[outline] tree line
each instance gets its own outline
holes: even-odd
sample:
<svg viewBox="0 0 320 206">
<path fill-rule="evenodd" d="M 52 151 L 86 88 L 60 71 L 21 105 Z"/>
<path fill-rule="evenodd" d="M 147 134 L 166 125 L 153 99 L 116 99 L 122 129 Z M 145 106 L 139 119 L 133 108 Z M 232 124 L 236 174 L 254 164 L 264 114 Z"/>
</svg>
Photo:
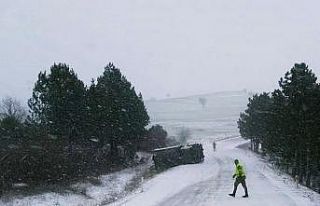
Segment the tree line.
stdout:
<svg viewBox="0 0 320 206">
<path fill-rule="evenodd" d="M 317 77 L 313 72 L 304 62 L 300 64 L 295 64 L 279 81 L 279 88 L 270 93 L 263 93 L 254 95 L 250 98 L 246 110 L 240 114 L 238 125 L 242 137 L 250 139 L 253 150 L 257 152 L 260 151 L 269 157 L 275 164 L 298 180 L 301 183 L 320 192 L 320 94 L 320 85 L 317 81 Z"/>
<path fill-rule="evenodd" d="M 28 101 L 29 112 L 25 112 L 19 102 L 12 98 L 6 98 L 2 103 L 0 115 L 0 178 L 1 189 L 9 188 L 15 183 L 23 182 L 29 184 L 48 183 L 76 179 L 98 174 L 132 165 L 136 151 L 141 148 L 142 142 L 148 140 L 148 132 L 146 128 L 149 122 L 149 117 L 141 94 L 137 94 L 133 86 L 111 62 L 106 66 L 103 73 L 97 79 L 93 79 L 90 85 L 86 86 L 78 77 L 72 68 L 65 64 L 60 63 L 52 65 L 49 71 L 40 72 L 33 89 L 32 96 Z M 149 135 L 154 139 L 160 134 L 160 140 L 151 140 L 153 146 L 143 145 L 150 149 L 159 146 L 165 146 L 164 140 L 168 134 L 159 125 L 150 129 Z"/>
</svg>

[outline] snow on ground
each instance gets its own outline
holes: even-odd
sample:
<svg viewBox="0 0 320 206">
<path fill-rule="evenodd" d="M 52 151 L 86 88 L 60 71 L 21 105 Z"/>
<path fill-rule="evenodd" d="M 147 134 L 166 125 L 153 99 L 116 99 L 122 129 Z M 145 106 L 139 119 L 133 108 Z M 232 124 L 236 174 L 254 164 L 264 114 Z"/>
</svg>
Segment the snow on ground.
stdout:
<svg viewBox="0 0 320 206">
<path fill-rule="evenodd" d="M 145 206 L 150 205 L 155 205 L 155 203 L 159 203 L 174 194 L 179 192 L 183 189 L 187 187 L 191 186 L 199 182 L 204 181 L 211 177 L 212 175 L 217 174 L 216 168 L 218 167 L 217 163 L 212 162 L 206 160 L 203 164 L 189 165 L 185 165 L 169 169 L 169 170 L 163 173 L 158 175 L 154 178 L 142 185 L 144 192 L 140 193 L 133 194 L 125 199 L 110 205 L 141 205 Z"/>
<path fill-rule="evenodd" d="M 302 186 L 297 187 L 290 177 L 286 175 L 278 175 L 278 172 L 257 155 L 248 150 L 237 147 L 248 143 L 240 138 L 236 123 L 239 117 L 240 112 L 245 109 L 249 95 L 243 91 L 239 92 L 225 92 L 208 95 L 157 101 L 151 101 L 146 103 L 153 124 L 162 124 L 168 131 L 170 136 L 175 136 L 181 127 L 186 127 L 190 129 L 192 133 L 192 138 L 188 142 L 199 142 L 203 144 L 205 155 L 205 160 L 202 164 L 178 166 L 158 175 L 143 184 L 143 192 L 138 192 L 130 195 L 114 203 L 109 204 L 109 206 L 182 206 L 205 206 L 210 205 L 227 206 L 231 205 L 260 206 L 320 206 L 320 195 Z M 233 186 L 233 181 L 232 176 L 234 169 L 234 164 L 233 162 L 236 157 L 245 165 L 248 177 L 247 180 L 250 198 L 246 199 L 242 199 L 243 189 L 239 186 L 236 198 L 229 197 L 228 194 L 232 192 Z M 199 97 L 205 97 L 207 100 L 207 106 L 203 109 L 199 102 Z M 213 153 L 212 144 L 213 141 L 217 141 L 217 151 Z"/>
<path fill-rule="evenodd" d="M 167 171 L 157 176 L 143 185 L 144 189 L 142 193 L 136 193 L 109 205 L 116 206 L 124 205 L 127 206 L 137 206 L 141 205 L 146 206 L 207 206 L 211 205 L 228 206 L 248 206 L 252 205 L 267 206 L 315 206 L 320 205 L 320 195 L 302 186 L 297 187 L 291 178 L 285 175 L 279 175 L 261 158 L 248 150 L 237 148 L 237 146 L 242 145 L 248 142 L 240 138 L 230 138 L 232 139 L 217 141 L 217 152 L 213 152 L 211 143 L 208 139 L 203 142 L 205 149 L 205 160 L 202 164 L 178 166 Z M 240 185 L 238 189 L 236 198 L 229 197 L 228 194 L 232 192 L 233 186 L 233 181 L 232 176 L 234 168 L 233 161 L 237 157 L 245 166 L 248 176 L 247 181 L 250 198 L 246 199 L 241 197 L 244 192 Z"/>
<path fill-rule="evenodd" d="M 190 129 L 193 137 L 198 137 L 203 138 L 209 136 L 225 135 L 230 136 L 230 134 L 238 134 L 237 123 L 240 113 L 245 109 L 250 95 L 244 91 L 235 91 L 233 92 L 222 92 L 205 95 L 193 96 L 182 98 L 170 99 L 154 101 L 147 101 L 146 106 L 151 119 L 151 124 L 160 124 L 167 130 L 170 136 L 176 136 L 183 126 L 184 127 Z M 205 98 L 207 102 L 204 108 L 200 103 L 198 98 Z"/>
<path fill-rule="evenodd" d="M 244 110 L 249 95 L 245 92 L 228 92 L 209 95 L 147 102 L 146 104 L 153 124 L 160 124 L 165 126 L 171 136 L 175 136 L 182 127 L 190 128 L 193 137 L 188 142 L 200 142 L 204 145 L 205 161 L 200 164 L 179 166 L 170 169 L 144 182 L 141 187 L 138 183 L 130 195 L 125 188 L 136 179 L 140 177 L 145 168 L 133 168 L 100 177 L 102 184 L 98 186 L 78 184 L 74 187 L 85 191 L 85 196 L 75 192 L 60 193 L 48 193 L 33 196 L 9 198 L 1 197 L 0 206 L 36 206 L 41 205 L 54 206 L 96 206 L 100 205 L 119 206 L 210 206 L 214 205 L 223 206 L 303 206 L 320 206 L 320 195 L 302 186 L 298 187 L 288 175 L 281 174 L 260 157 L 245 148 L 246 141 L 240 138 L 236 124 L 240 112 Z M 250 198 L 242 199 L 243 189 L 239 186 L 236 198 L 229 197 L 228 193 L 232 192 L 233 182 L 232 176 L 234 168 L 233 161 L 237 157 L 245 166 L 247 173 L 247 181 Z M 203 109 L 198 101 L 198 97 L 206 97 L 207 105 Z M 217 151 L 213 153 L 212 144 L 213 140 L 217 142 Z"/>
<path fill-rule="evenodd" d="M 36 195 L 31 196 L 11 197 L 2 197 L 0 202 L 0 206 L 93 206 L 104 205 L 114 201 L 118 198 L 122 197 L 126 195 L 128 185 L 133 184 L 136 178 L 140 178 L 145 171 L 150 167 L 150 162 L 147 164 L 138 166 L 134 168 L 130 168 L 117 172 L 106 175 L 101 176 L 99 179 L 101 184 L 97 185 L 93 185 L 89 183 L 79 183 L 72 186 L 72 191 L 63 191 L 60 193 L 52 192 Z"/>
<path fill-rule="evenodd" d="M 320 206 L 320 195 L 302 186 L 297 187 L 291 178 L 286 175 L 278 175 L 278 172 L 257 155 L 248 150 L 237 147 L 248 143 L 239 137 L 237 126 L 237 121 L 240 112 L 244 110 L 249 96 L 245 91 L 240 92 L 234 92 L 218 93 L 210 95 L 206 95 L 207 105 L 203 109 L 198 100 L 200 96 L 149 102 L 146 103 L 153 124 L 159 123 L 164 126 L 168 131 L 170 136 L 175 136 L 182 127 L 186 127 L 190 129 L 192 133 L 192 138 L 188 142 L 199 142 L 204 145 L 205 161 L 200 164 L 179 166 L 166 171 L 145 182 L 141 188 L 134 190 L 132 194 L 128 194 L 123 198 L 115 202 L 109 204 L 109 206 L 182 206 L 205 206 L 210 205 L 229 206 L 234 205 L 241 206 L 243 205 L 248 206 L 253 205 L 266 206 L 270 205 L 275 206 Z M 228 193 L 232 192 L 233 186 L 233 181 L 232 176 L 234 168 L 233 161 L 236 157 L 244 164 L 247 171 L 247 182 L 250 196 L 247 200 L 242 198 L 243 191 L 240 185 L 236 198 L 229 197 Z M 112 191 L 101 188 L 101 190 L 94 189 L 95 202 L 99 202 L 101 193 L 112 195 Z M 212 144 L 213 141 L 217 141 L 217 151 L 213 153 Z M 116 185 L 120 190 L 124 187 L 121 183 Z M 80 201 L 73 196 L 75 203 Z M 121 176 L 126 177 L 123 173 Z M 130 170 L 128 174 L 130 177 Z"/>
</svg>

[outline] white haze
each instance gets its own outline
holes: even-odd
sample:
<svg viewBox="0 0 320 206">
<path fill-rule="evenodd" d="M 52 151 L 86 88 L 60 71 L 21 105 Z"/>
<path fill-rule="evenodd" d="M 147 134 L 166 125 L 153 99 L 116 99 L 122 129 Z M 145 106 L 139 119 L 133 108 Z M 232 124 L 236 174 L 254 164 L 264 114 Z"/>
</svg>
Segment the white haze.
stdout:
<svg viewBox="0 0 320 206">
<path fill-rule="evenodd" d="M 167 0 L 63 0 L 0 0 L 0 96 L 9 95 L 25 100 L 30 97 L 33 85 L 40 70 L 48 69 L 54 62 L 64 62 L 72 66 L 79 75 L 86 83 L 101 74 L 105 65 L 110 61 L 115 63 L 146 98 L 162 98 L 169 94 L 174 97 L 225 90 L 239 90 L 245 88 L 256 91 L 271 90 L 276 87 L 278 79 L 297 62 L 303 61 L 310 65 L 316 74 L 320 75 L 320 26 L 319 1 L 283 0 Z"/>
</svg>

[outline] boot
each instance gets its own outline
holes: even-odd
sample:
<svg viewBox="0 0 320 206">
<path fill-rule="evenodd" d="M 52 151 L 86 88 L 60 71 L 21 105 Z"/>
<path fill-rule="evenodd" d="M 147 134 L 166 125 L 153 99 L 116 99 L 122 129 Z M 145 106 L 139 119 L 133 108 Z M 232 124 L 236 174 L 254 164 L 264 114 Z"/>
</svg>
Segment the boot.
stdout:
<svg viewBox="0 0 320 206">
<path fill-rule="evenodd" d="M 235 194 L 232 193 L 227 195 L 230 195 L 228 196 L 235 197 Z"/>
<path fill-rule="evenodd" d="M 245 196 L 241 196 L 244 198 L 248 198 L 248 194 L 243 195 Z"/>
</svg>

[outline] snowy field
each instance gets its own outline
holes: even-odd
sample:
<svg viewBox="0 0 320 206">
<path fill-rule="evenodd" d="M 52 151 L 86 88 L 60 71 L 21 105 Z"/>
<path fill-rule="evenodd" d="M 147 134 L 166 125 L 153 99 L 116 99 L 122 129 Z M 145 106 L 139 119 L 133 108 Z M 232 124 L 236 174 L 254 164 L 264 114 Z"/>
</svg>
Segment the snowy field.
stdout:
<svg viewBox="0 0 320 206">
<path fill-rule="evenodd" d="M 147 109 L 151 119 L 152 124 L 161 124 L 169 132 L 169 136 L 176 136 L 182 127 L 190 129 L 193 138 L 213 138 L 217 136 L 224 136 L 238 135 L 237 122 L 240 114 L 246 107 L 249 96 L 247 92 L 243 91 L 236 91 L 234 92 L 222 92 L 205 95 L 194 96 L 182 98 L 170 99 L 155 101 L 147 101 L 146 103 Z M 206 104 L 204 108 L 200 103 L 199 98 L 206 98 Z"/>
<path fill-rule="evenodd" d="M 224 206 L 257 206 L 320 206 L 320 195 L 302 186 L 297 186 L 289 176 L 281 174 L 258 156 L 246 149 L 247 140 L 240 139 L 236 122 L 239 117 L 239 113 L 245 109 L 249 96 L 245 91 L 240 92 L 225 92 L 202 96 L 196 96 L 184 98 L 154 101 L 147 101 L 146 104 L 153 124 L 162 124 L 168 131 L 170 136 L 175 136 L 182 127 L 189 128 L 192 134 L 188 142 L 199 142 L 204 145 L 205 161 L 199 164 L 174 167 L 142 183 L 138 181 L 142 173 L 146 171 L 151 164 L 129 169 L 100 177 L 101 185 L 96 185 L 80 183 L 73 186 L 77 192 L 73 191 L 66 191 L 59 193 L 50 192 L 33 196 L 9 197 L 1 197 L 0 206 L 38 206 L 42 205 L 51 206 L 100 206 L 104 205 L 113 206 L 203 206 L 211 205 Z M 237 195 L 234 199 L 227 194 L 232 192 L 233 186 L 232 176 L 234 168 L 233 161 L 237 157 L 245 166 L 247 173 L 247 181 L 250 198 L 242 199 L 243 189 L 239 186 Z M 204 97 L 208 100 L 204 109 L 199 102 L 199 97 Z M 213 152 L 212 141 L 217 141 L 217 151 Z M 128 186 L 133 187 L 129 191 Z"/>
</svg>

